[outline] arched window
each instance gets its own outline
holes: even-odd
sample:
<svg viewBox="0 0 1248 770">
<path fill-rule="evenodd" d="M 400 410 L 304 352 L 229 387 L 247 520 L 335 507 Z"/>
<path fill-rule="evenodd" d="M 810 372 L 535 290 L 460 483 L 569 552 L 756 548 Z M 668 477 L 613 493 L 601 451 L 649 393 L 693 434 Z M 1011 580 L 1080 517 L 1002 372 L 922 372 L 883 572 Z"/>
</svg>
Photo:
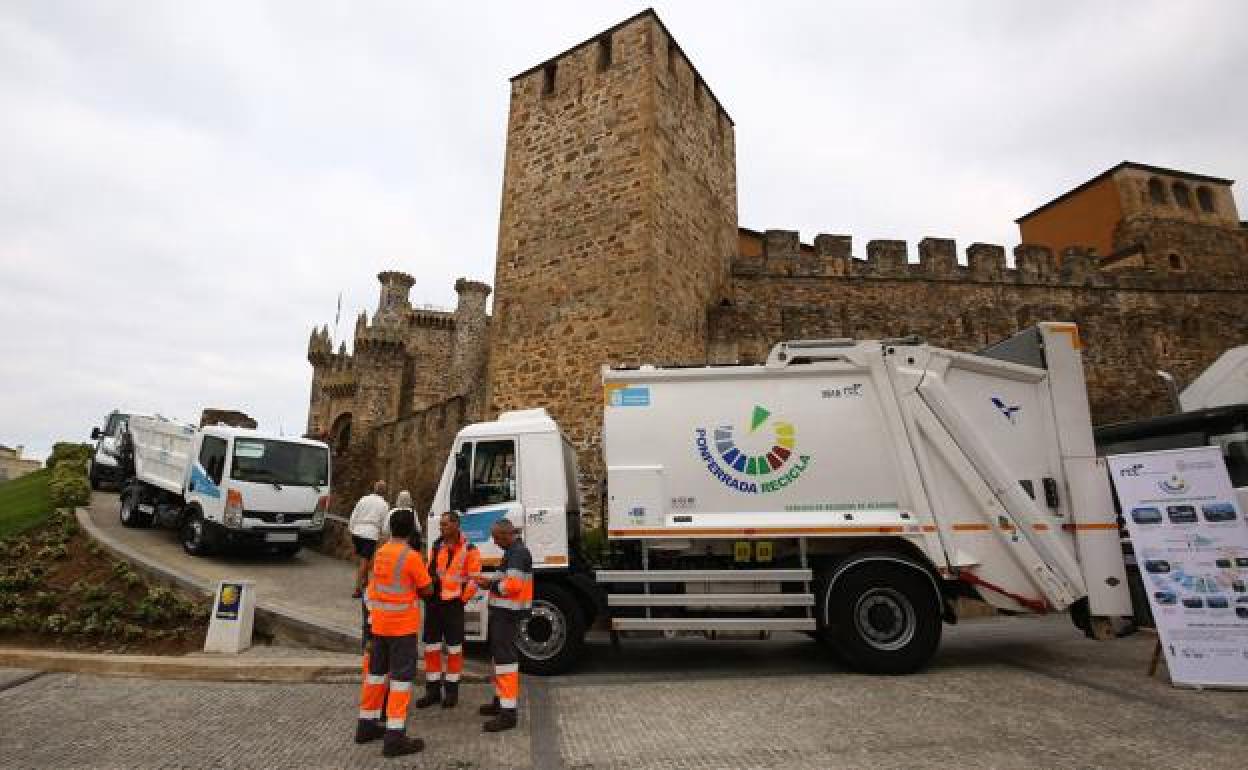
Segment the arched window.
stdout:
<svg viewBox="0 0 1248 770">
<path fill-rule="evenodd" d="M 1154 177 L 1149 180 L 1148 185 L 1149 194 L 1151 201 L 1155 204 L 1164 204 L 1167 202 L 1164 185 L 1160 180 Z"/>
<path fill-rule="evenodd" d="M 1191 209 L 1191 197 L 1189 189 L 1183 182 L 1175 182 L 1172 187 L 1172 194 L 1177 204 L 1181 207 L 1187 209 Z"/>
<path fill-rule="evenodd" d="M 1207 186 L 1202 186 L 1197 189 L 1197 200 L 1202 211 L 1212 213 L 1214 210 L 1214 205 L 1212 191 Z"/>
<path fill-rule="evenodd" d="M 350 412 L 341 415 L 335 420 L 330 430 L 329 441 L 335 453 L 339 453 L 347 450 L 350 444 L 351 436 L 351 423 L 352 417 Z"/>
<path fill-rule="evenodd" d="M 1175 253 L 1169 253 L 1168 258 L 1169 266 L 1171 270 L 1183 270 L 1183 262 L 1181 257 Z"/>
</svg>

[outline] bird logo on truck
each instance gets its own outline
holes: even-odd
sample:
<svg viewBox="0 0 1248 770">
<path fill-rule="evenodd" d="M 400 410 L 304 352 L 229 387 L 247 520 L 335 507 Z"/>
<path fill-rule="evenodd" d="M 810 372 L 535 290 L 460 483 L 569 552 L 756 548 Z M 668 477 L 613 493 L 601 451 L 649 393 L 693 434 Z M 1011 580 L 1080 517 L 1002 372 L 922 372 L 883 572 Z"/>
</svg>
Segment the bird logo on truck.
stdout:
<svg viewBox="0 0 1248 770">
<path fill-rule="evenodd" d="M 749 431 L 742 435 L 738 433 L 737 426 L 731 424 L 718 426 L 713 429 L 695 428 L 695 446 L 710 473 L 724 485 L 745 494 L 764 494 L 778 491 L 795 482 L 807 470 L 811 457 L 796 452 L 796 430 L 790 422 L 776 419 L 766 407 L 755 405 L 751 416 Z"/>
</svg>

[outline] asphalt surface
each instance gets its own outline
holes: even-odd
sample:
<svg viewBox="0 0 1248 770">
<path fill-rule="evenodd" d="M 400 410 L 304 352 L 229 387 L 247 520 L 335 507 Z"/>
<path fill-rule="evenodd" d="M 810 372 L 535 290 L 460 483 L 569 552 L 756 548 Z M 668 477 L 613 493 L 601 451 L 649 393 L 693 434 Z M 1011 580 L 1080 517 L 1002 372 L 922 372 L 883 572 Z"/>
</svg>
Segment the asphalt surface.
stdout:
<svg viewBox="0 0 1248 770">
<path fill-rule="evenodd" d="M 1241 768 L 1248 753 L 1248 694 L 1171 688 L 1164 668 L 1151 680 L 1146 673 L 1154 639 L 1143 635 L 1106 642 L 1085 640 L 1061 617 L 982 620 L 951 628 L 932 667 L 909 677 L 868 677 L 845 672 L 813 642 L 795 637 L 765 642 L 629 640 L 618 650 L 595 642 L 581 670 L 572 675 L 524 680 L 520 729 L 501 735 L 481 735 L 474 706 L 489 696 L 487 685 L 468 685 L 459 710 L 413 711 L 408 730 L 428 740 L 428 751 L 414 758 L 383 762 L 375 746 L 357 747 L 350 742 L 357 687 L 325 684 L 281 685 L 187 683 L 46 674 L 0 690 L 0 767 L 242 767 L 635 768 L 1031 767 L 1118 767 Z"/>
</svg>

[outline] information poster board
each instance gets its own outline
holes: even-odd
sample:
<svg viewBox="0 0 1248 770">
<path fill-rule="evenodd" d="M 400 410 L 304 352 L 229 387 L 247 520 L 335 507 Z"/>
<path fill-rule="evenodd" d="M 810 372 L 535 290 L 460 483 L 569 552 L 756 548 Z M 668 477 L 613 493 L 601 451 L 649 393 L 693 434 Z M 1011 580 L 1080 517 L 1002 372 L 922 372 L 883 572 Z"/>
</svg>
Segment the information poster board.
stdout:
<svg viewBox="0 0 1248 770">
<path fill-rule="evenodd" d="M 1240 510 L 1219 447 L 1201 447 L 1111 456 L 1108 461 L 1124 519 L 1129 532 L 1173 684 L 1208 687 L 1248 687 L 1248 524 Z"/>
</svg>

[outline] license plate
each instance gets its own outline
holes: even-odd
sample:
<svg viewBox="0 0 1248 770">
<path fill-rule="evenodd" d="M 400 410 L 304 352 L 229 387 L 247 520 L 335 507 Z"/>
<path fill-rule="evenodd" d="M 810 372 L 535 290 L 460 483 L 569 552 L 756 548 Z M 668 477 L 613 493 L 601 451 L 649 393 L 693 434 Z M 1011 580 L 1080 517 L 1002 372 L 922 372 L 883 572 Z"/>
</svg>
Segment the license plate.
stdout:
<svg viewBox="0 0 1248 770">
<path fill-rule="evenodd" d="M 266 533 L 265 538 L 266 542 L 295 542 L 298 538 L 298 534 L 294 532 L 284 533 L 286 532 L 278 532 L 274 533 Z"/>
</svg>

